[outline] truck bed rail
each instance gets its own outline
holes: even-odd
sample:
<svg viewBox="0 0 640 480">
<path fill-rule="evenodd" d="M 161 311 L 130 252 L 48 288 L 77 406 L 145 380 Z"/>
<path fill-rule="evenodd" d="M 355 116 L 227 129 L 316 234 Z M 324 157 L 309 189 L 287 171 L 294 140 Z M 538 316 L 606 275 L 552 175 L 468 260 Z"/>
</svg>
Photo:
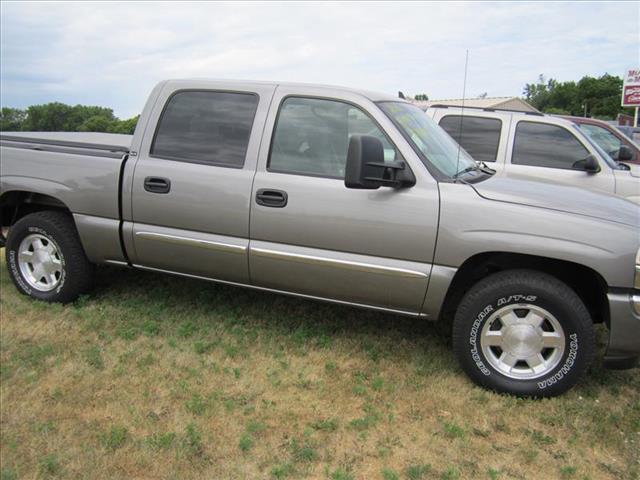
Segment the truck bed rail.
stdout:
<svg viewBox="0 0 640 480">
<path fill-rule="evenodd" d="M 128 153 L 130 148 L 122 145 L 114 145 L 97 143 L 50 139 L 0 134 L 0 145 L 4 147 L 21 148 L 39 151 L 49 151 L 59 153 L 77 154 L 119 158 Z"/>
</svg>

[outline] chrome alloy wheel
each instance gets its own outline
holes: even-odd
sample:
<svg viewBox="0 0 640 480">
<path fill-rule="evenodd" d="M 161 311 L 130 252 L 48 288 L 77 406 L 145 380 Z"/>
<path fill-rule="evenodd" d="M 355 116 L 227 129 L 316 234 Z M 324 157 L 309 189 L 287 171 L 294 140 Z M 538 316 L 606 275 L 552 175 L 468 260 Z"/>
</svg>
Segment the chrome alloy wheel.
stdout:
<svg viewBox="0 0 640 480">
<path fill-rule="evenodd" d="M 39 291 L 44 292 L 50 291 L 56 288 L 59 284 L 62 278 L 63 271 L 61 254 L 58 247 L 52 240 L 41 234 L 30 234 L 21 241 L 18 251 L 18 263 L 20 271 L 23 277 L 29 285 Z"/>
<path fill-rule="evenodd" d="M 484 325 L 481 334 L 481 346 L 484 356 L 493 367 L 507 377 L 520 380 L 528 380 L 540 377 L 550 372 L 558 365 L 562 358 L 565 350 L 565 334 L 563 328 L 555 317 L 546 310 L 532 304 L 513 304 L 499 309 L 490 317 Z"/>
</svg>

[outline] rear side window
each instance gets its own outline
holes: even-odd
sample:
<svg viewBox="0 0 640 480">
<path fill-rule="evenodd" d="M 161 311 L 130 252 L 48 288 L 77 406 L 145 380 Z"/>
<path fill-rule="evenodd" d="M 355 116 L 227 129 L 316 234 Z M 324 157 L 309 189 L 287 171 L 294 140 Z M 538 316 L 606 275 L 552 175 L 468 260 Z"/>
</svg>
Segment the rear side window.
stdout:
<svg viewBox="0 0 640 480">
<path fill-rule="evenodd" d="M 385 161 L 395 161 L 399 155 L 395 148 L 370 117 L 357 107 L 343 102 L 331 100 L 295 97 L 289 97 L 284 100 L 280 108 L 273 138 L 268 169 L 271 171 L 312 175 L 336 178 L 343 178 L 345 173 L 346 159 L 350 137 L 355 134 L 375 136 L 383 142 Z"/>
<path fill-rule="evenodd" d="M 160 119 L 151 151 L 152 156 L 187 162 L 234 167 L 242 167 L 244 163 L 251 130 L 258 103 L 258 95 L 252 94 L 205 91 L 185 91 L 174 94 L 168 101 Z"/>
<path fill-rule="evenodd" d="M 496 161 L 500 139 L 502 124 L 501 120 L 497 119 L 455 115 L 447 115 L 441 119 L 439 125 L 477 161 L 492 162 Z"/>
<path fill-rule="evenodd" d="M 572 169 L 577 167 L 576 163 L 588 157 L 589 152 L 570 131 L 560 126 L 530 122 L 519 122 L 516 129 L 515 139 L 512 158 L 512 164 L 526 165 L 562 169 Z"/>
</svg>

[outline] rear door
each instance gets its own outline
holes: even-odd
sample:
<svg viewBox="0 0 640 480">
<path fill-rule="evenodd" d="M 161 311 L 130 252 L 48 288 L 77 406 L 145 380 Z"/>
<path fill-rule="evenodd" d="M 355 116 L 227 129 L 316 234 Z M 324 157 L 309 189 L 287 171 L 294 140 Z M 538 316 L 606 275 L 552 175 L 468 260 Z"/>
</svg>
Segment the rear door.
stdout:
<svg viewBox="0 0 640 480">
<path fill-rule="evenodd" d="M 583 188 L 595 189 L 611 193 L 615 193 L 615 181 L 612 170 L 586 140 L 578 137 L 573 130 L 574 126 L 566 122 L 545 117 L 542 120 L 536 117 L 514 120 L 514 126 L 510 135 L 507 161 L 505 169 L 509 175 L 531 178 L 563 183 Z M 576 168 L 588 155 L 594 155 L 602 168 L 599 173 L 589 173 Z"/>
<path fill-rule="evenodd" d="M 250 267 L 252 282 L 260 287 L 415 314 L 421 310 L 433 259 L 439 206 L 437 185 L 406 142 L 376 105 L 358 95 L 328 90 L 286 86 L 277 89 L 265 131 L 252 197 Z M 418 180 L 413 188 L 403 189 L 354 190 L 344 187 L 344 173 L 349 136 L 355 134 L 375 135 L 384 143 L 386 160 L 405 159 Z"/>
<path fill-rule="evenodd" d="M 133 247 L 130 260 L 138 266 L 239 283 L 249 283 L 247 260 L 249 217 L 251 186 L 256 164 L 262 130 L 274 87 L 264 86 L 203 82 L 199 84 L 174 82 L 166 84 L 159 96 L 148 123 L 154 130 L 147 128 L 139 152 L 132 183 L 131 214 L 133 221 L 131 232 Z"/>
</svg>

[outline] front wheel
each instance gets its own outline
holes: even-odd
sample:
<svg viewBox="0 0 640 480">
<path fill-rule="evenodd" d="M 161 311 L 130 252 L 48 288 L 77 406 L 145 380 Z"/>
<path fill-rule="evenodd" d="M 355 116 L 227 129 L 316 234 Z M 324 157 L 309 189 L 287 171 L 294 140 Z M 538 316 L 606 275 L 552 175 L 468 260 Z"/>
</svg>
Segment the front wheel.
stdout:
<svg viewBox="0 0 640 480">
<path fill-rule="evenodd" d="M 494 274 L 482 280 L 466 293 L 459 306 L 454 319 L 453 332 L 454 350 L 463 368 L 473 381 L 482 386 L 499 392 L 532 397 L 548 397 L 558 395 L 571 388 L 590 364 L 595 348 L 593 322 L 583 302 L 573 290 L 554 277 L 540 272 L 525 270 L 512 270 Z"/>
<path fill-rule="evenodd" d="M 68 214 L 56 211 L 44 211 L 27 215 L 11 226 L 6 245 L 6 261 L 11 279 L 20 292 L 40 300 L 55 302 L 70 302 L 90 288 L 92 282 L 93 266 L 86 257 L 72 219 Z"/>
</svg>

